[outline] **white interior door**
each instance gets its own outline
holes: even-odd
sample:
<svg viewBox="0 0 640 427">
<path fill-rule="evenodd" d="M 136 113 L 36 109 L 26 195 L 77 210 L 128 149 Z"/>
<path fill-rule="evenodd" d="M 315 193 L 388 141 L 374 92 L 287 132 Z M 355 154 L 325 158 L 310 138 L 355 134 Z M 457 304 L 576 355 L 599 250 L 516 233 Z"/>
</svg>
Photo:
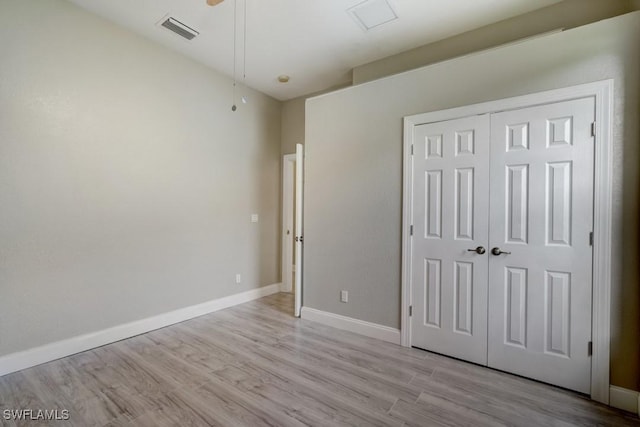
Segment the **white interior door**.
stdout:
<svg viewBox="0 0 640 427">
<path fill-rule="evenodd" d="M 589 349 L 591 338 L 593 187 L 594 142 L 591 127 L 595 119 L 595 103 L 593 97 L 422 125 L 414 127 L 412 164 L 411 251 L 411 345 L 586 393 L 590 392 L 591 363 Z"/>
<path fill-rule="evenodd" d="M 294 292 L 295 306 L 294 311 L 296 317 L 300 317 L 300 313 L 302 305 L 302 281 L 303 233 L 303 167 L 304 161 L 303 148 L 303 144 L 296 144 L 296 158 L 295 203 L 295 269 Z"/>
<path fill-rule="evenodd" d="M 294 207 L 295 195 L 295 154 L 288 154 L 283 157 L 283 200 L 282 247 L 282 287 L 284 292 L 292 292 L 294 279 L 293 275 L 295 270 L 294 265 L 295 261 L 294 256 L 294 236 L 295 232 L 294 223 L 295 211 Z"/>
<path fill-rule="evenodd" d="M 487 349 L 487 264 L 489 176 L 489 115 L 483 115 L 417 126 L 414 131 L 412 237 L 412 296 L 411 339 L 414 346 L 486 365 Z"/>
<path fill-rule="evenodd" d="M 491 118 L 491 207 L 489 273 L 489 331 L 488 364 L 492 367 L 586 393 L 590 391 L 590 360 L 588 348 L 591 336 L 592 252 L 590 244 L 593 220 L 593 139 L 590 126 L 594 122 L 595 106 L 593 98 L 569 101 L 493 114 Z"/>
</svg>

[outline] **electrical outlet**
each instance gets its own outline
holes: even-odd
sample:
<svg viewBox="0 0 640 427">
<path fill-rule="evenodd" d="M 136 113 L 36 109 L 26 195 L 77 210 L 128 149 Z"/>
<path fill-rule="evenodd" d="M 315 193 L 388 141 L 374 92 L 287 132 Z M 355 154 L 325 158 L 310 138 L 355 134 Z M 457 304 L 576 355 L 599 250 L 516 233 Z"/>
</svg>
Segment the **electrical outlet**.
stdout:
<svg viewBox="0 0 640 427">
<path fill-rule="evenodd" d="M 258 214 L 252 214 L 251 217 L 251 222 L 253 223 L 257 223 L 259 218 Z"/>
<path fill-rule="evenodd" d="M 344 290 L 343 289 L 340 293 L 340 301 L 344 303 L 347 303 L 348 301 L 348 291 Z"/>
<path fill-rule="evenodd" d="M 241 283 L 241 274 L 237 273 L 239 274 L 236 274 L 235 279 L 236 283 L 239 284 Z"/>
</svg>

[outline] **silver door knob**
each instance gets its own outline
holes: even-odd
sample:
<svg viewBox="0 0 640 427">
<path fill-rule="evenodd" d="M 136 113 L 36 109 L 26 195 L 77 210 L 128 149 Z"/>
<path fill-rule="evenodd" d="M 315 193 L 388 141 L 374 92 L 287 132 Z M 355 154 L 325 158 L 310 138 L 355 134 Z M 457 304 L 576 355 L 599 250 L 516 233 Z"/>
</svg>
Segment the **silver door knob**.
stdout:
<svg viewBox="0 0 640 427">
<path fill-rule="evenodd" d="M 498 247 L 493 247 L 495 248 L 492 248 L 491 252 L 494 256 L 498 256 L 502 254 L 511 254 L 511 252 L 503 251 Z"/>
<path fill-rule="evenodd" d="M 474 249 L 467 249 L 467 251 L 474 252 L 481 255 L 485 253 L 486 251 L 484 247 L 483 246 L 479 246 Z"/>
</svg>

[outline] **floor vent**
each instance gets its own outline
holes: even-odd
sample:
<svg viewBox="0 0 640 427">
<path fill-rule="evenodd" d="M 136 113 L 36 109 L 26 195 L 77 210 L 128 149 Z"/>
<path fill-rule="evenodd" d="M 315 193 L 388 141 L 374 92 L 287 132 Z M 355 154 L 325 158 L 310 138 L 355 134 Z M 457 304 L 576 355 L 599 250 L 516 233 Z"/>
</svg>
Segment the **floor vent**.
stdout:
<svg viewBox="0 0 640 427">
<path fill-rule="evenodd" d="M 161 23 L 162 26 L 170 30 L 178 35 L 187 39 L 191 40 L 200 33 L 179 21 L 170 17 Z"/>
</svg>

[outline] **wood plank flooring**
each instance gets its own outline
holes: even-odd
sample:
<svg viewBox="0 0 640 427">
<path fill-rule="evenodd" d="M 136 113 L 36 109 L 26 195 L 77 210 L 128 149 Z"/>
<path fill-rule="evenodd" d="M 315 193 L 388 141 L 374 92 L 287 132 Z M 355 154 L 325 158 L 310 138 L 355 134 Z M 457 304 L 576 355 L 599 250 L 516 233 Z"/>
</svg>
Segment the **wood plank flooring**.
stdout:
<svg viewBox="0 0 640 427">
<path fill-rule="evenodd" d="M 6 376 L 0 378 L 0 424 L 8 426 L 68 425 L 73 426 L 499 426 L 567 426 L 571 425 L 640 426 L 638 418 L 596 403 L 574 393 L 416 349 L 408 349 L 292 317 L 292 298 L 290 294 L 276 294 L 258 300 Z M 4 409 L 26 409 L 69 410 L 69 421 L 16 421 L 4 420 Z"/>
</svg>

